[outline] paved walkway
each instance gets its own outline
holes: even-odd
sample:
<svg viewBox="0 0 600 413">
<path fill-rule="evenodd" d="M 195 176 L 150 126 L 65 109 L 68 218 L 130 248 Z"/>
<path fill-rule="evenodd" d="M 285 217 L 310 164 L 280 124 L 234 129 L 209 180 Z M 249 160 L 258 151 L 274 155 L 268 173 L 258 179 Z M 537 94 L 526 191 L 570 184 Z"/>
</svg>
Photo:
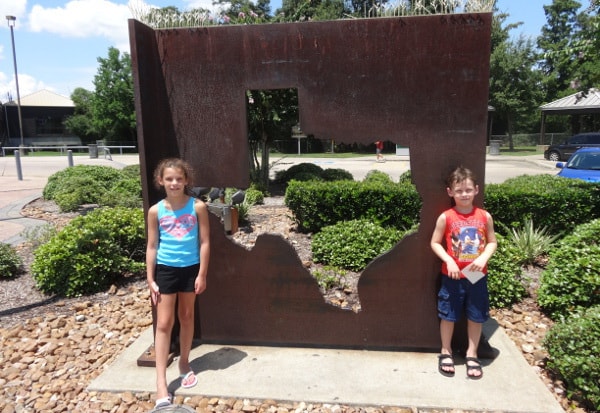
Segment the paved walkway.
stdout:
<svg viewBox="0 0 600 413">
<path fill-rule="evenodd" d="M 442 377 L 437 371 L 436 355 L 431 353 L 363 351 L 328 349 L 203 345 L 193 348 L 192 365 L 199 374 L 200 385 L 192 389 L 178 389 L 176 362 L 170 366 L 168 376 L 172 380 L 171 389 L 182 395 L 202 394 L 207 396 L 316 402 L 336 404 L 383 405 L 438 409 L 533 413 L 559 413 L 564 411 L 512 342 L 492 319 L 485 326 L 490 344 L 500 351 L 498 358 L 485 362 L 483 380 L 475 381 L 466 379 L 464 365 L 458 364 L 456 378 Z M 41 222 L 21 217 L 19 212 L 23 206 L 40 196 L 49 175 L 68 166 L 68 158 L 64 156 L 42 158 L 25 156 L 21 158 L 23 180 L 17 180 L 16 163 L 13 157 L 0 158 L 0 242 L 20 243 L 23 230 Z M 137 366 L 137 360 L 152 342 L 152 332 L 150 328 L 89 386 L 90 390 L 122 392 L 126 390 L 154 392 L 154 369 Z M 110 165 L 117 167 L 139 163 L 137 155 L 113 155 L 113 161 L 74 156 L 74 164 Z M 531 168 L 553 173 L 553 166 L 536 157 L 529 162 L 541 164 Z M 527 163 L 523 158 L 513 161 L 506 156 L 507 168 L 512 167 L 510 162 Z M 354 162 L 369 162 L 361 158 Z M 496 164 L 502 157 L 491 161 Z"/>
</svg>

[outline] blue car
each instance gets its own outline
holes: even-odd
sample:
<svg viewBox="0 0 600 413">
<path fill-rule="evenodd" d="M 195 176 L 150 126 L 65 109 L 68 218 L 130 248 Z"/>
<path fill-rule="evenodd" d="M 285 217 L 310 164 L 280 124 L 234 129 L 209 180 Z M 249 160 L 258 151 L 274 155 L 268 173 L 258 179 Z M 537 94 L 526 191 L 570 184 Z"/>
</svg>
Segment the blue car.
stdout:
<svg viewBox="0 0 600 413">
<path fill-rule="evenodd" d="M 589 147 L 585 148 L 581 148 L 574 153 L 566 164 L 560 162 L 555 165 L 562 170 L 556 175 L 558 176 L 574 179 L 579 179 L 591 182 L 600 182 L 600 147 Z"/>
</svg>

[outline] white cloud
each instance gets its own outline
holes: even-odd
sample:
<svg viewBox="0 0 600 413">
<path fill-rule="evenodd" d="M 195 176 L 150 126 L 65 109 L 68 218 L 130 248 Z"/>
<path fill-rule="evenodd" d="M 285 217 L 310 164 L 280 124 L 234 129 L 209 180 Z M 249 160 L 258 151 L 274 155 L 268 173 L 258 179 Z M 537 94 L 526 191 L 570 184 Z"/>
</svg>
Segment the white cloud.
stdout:
<svg viewBox="0 0 600 413">
<path fill-rule="evenodd" d="M 29 17 L 29 27 L 34 32 L 47 32 L 57 34 L 64 37 L 77 37 L 82 38 L 99 36 L 107 39 L 121 50 L 127 50 L 129 42 L 127 20 L 132 17 L 128 6 L 124 4 L 118 4 L 105 0 L 71 0 L 61 7 L 47 8 L 40 5 L 33 5 Z"/>
<path fill-rule="evenodd" d="M 1 18 L 7 15 L 14 15 L 17 19 L 17 24 L 25 17 L 27 0 L 0 0 L 0 9 L 2 12 Z M 2 25 L 7 28 L 6 22 Z"/>
<path fill-rule="evenodd" d="M 48 87 L 42 82 L 28 75 L 23 74 L 19 74 L 19 94 L 21 98 L 40 90 L 45 89 L 52 90 L 53 88 Z M 9 100 L 8 97 L 10 94 L 11 99 L 15 101 L 17 100 L 16 87 L 14 76 L 7 77 L 4 73 L 0 73 L 0 101 L 5 102 Z"/>
</svg>

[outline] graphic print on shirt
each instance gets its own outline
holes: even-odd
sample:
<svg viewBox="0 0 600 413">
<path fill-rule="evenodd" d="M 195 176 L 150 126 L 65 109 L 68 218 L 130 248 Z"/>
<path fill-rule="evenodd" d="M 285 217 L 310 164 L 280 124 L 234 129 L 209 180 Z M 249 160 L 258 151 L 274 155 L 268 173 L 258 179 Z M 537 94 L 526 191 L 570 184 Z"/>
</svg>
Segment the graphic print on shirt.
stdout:
<svg viewBox="0 0 600 413">
<path fill-rule="evenodd" d="M 470 262 L 476 259 L 484 249 L 485 245 L 485 237 L 483 229 L 479 229 L 475 226 L 470 226 L 468 225 L 462 226 L 458 226 L 451 231 L 452 251 L 454 258 L 461 262 Z M 463 220 L 458 222 L 465 223 Z"/>
<path fill-rule="evenodd" d="M 164 231 L 177 238 L 181 238 L 188 234 L 192 230 L 196 224 L 196 217 L 191 214 L 184 214 L 178 217 L 167 215 L 159 219 L 160 226 Z"/>
</svg>

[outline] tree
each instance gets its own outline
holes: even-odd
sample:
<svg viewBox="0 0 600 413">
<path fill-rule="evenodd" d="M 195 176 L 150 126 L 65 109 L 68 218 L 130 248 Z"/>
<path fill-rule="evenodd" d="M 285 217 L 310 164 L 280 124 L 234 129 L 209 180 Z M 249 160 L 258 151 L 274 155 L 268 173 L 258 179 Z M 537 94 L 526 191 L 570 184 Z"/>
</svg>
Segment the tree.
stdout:
<svg viewBox="0 0 600 413">
<path fill-rule="evenodd" d="M 75 134 L 81 138 L 84 143 L 89 142 L 94 142 L 99 136 L 97 131 L 94 126 L 92 108 L 92 102 L 94 97 L 94 93 L 83 88 L 76 88 L 71 95 L 71 100 L 73 101 L 75 106 L 73 115 L 68 117 L 65 121 L 65 126 Z"/>
<path fill-rule="evenodd" d="M 521 125 L 531 119 L 532 114 L 536 113 L 542 99 L 541 82 L 541 74 L 535 69 L 536 59 L 532 40 L 521 37 L 515 41 L 506 41 L 498 45 L 491 54 L 490 63 L 490 100 L 499 115 L 505 119 L 508 133 L 510 150 L 514 150 L 513 135 L 517 125 Z"/>
<path fill-rule="evenodd" d="M 542 28 L 542 32 L 537 43 L 544 57 L 540 65 L 544 75 L 544 84 L 546 92 L 545 100 L 549 102 L 570 93 L 571 83 L 574 79 L 575 65 L 576 61 L 573 48 L 576 33 L 580 29 L 577 12 L 582 5 L 574 0 L 553 0 L 552 4 L 543 6 L 547 22 Z"/>
<path fill-rule="evenodd" d="M 247 109 L 250 155 L 251 181 L 257 185 L 260 190 L 268 191 L 269 175 L 269 146 L 277 137 L 290 137 L 291 129 L 298 121 L 298 104 L 297 89 L 275 89 L 273 90 L 259 90 L 247 91 Z M 260 162 L 258 158 L 259 152 L 261 156 Z"/>
<path fill-rule="evenodd" d="M 98 72 L 94 79 L 95 93 L 91 102 L 93 117 L 93 125 L 102 139 L 118 141 L 136 141 L 136 123 L 131 60 L 128 53 L 121 54 L 118 49 L 110 46 L 107 58 L 98 58 L 99 65 Z"/>
</svg>

